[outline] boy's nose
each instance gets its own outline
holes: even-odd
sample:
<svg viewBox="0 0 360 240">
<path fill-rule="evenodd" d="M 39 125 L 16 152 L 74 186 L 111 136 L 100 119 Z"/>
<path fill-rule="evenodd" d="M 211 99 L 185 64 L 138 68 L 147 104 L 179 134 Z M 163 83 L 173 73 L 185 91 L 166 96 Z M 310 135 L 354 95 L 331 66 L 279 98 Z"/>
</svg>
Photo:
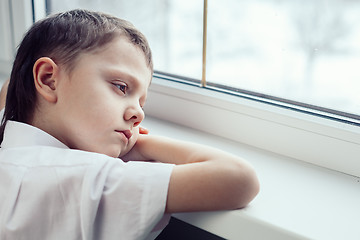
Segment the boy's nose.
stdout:
<svg viewBox="0 0 360 240">
<path fill-rule="evenodd" d="M 134 127 L 138 126 L 143 120 L 145 116 L 144 117 L 144 112 L 142 108 L 139 106 L 129 107 L 126 111 L 124 117 L 126 121 L 131 121 L 133 126 Z"/>
</svg>

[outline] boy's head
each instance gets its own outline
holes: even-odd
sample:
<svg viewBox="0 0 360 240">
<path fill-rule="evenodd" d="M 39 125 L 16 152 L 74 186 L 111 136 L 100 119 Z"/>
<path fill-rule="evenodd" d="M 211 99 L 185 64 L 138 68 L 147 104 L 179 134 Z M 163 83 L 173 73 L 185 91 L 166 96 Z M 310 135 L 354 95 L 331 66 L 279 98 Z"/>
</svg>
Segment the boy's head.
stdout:
<svg viewBox="0 0 360 240">
<path fill-rule="evenodd" d="M 102 150 L 101 142 L 111 144 L 119 140 L 129 146 L 133 144 L 130 137 L 132 129 L 140 123 L 144 116 L 141 108 L 145 101 L 147 88 L 150 82 L 153 69 L 151 52 L 145 37 L 128 22 L 106 14 L 80 10 L 75 10 L 53 15 L 34 24 L 25 36 L 19 47 L 14 63 L 11 75 L 6 103 L 3 127 L 8 119 L 31 124 L 48 132 L 70 147 L 85 150 L 100 152 L 113 156 L 125 153 L 127 146 L 119 150 L 114 145 L 112 149 Z M 113 142 L 108 142 L 102 133 L 108 127 L 113 128 Z M 83 140 L 87 139 L 89 143 Z"/>
</svg>

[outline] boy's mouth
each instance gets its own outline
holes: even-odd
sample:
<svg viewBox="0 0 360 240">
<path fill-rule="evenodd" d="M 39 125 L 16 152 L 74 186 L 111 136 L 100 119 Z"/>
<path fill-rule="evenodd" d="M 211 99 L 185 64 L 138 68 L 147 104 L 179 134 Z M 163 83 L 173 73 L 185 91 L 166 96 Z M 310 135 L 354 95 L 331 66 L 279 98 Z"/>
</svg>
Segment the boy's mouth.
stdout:
<svg viewBox="0 0 360 240">
<path fill-rule="evenodd" d="M 132 132 L 129 130 L 125 130 L 121 131 L 117 131 L 123 133 L 127 139 L 130 139 L 132 136 Z"/>
</svg>

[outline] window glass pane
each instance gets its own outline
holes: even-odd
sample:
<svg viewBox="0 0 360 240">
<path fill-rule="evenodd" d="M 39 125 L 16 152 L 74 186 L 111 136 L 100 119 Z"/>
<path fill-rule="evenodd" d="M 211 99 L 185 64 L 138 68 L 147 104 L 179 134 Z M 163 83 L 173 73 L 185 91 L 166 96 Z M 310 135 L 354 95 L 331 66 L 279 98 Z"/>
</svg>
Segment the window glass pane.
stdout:
<svg viewBox="0 0 360 240">
<path fill-rule="evenodd" d="M 207 80 L 213 82 L 293 100 L 352 113 L 360 115 L 360 13 L 360 1 L 354 0 L 231 0 L 219 1 L 209 0 L 208 7 L 208 36 L 207 67 Z"/>
<path fill-rule="evenodd" d="M 230 0 L 219 1 L 208 0 L 207 81 L 269 95 L 356 114 L 360 116 L 360 71 L 357 66 L 360 59 L 360 1 L 354 0 Z M 202 46 L 202 34 L 203 0 L 186 1 L 176 0 L 116 0 L 65 0 L 59 1 L 47 0 L 49 11 L 55 12 L 78 8 L 84 8 L 107 12 L 131 21 L 148 37 L 154 56 L 154 65 L 156 70 L 201 80 Z"/>
<path fill-rule="evenodd" d="M 52 13 L 62 11 L 78 8 L 84 8 L 97 11 L 101 11 L 109 13 L 130 21 L 140 30 L 145 34 L 148 39 L 154 55 L 154 67 L 156 70 L 198 79 L 201 79 L 202 59 L 202 22 L 203 0 L 186 1 L 178 0 L 131 0 L 133 1 L 125 0 L 63 0 L 59 1 L 55 0 L 47 0 L 48 11 Z"/>
</svg>

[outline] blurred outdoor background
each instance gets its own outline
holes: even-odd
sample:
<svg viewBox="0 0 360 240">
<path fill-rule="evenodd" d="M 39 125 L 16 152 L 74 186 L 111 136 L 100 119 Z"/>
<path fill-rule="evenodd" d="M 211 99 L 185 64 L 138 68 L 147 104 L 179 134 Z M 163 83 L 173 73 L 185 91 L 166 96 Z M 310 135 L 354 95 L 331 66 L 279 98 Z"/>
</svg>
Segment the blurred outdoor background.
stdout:
<svg viewBox="0 0 360 240">
<path fill-rule="evenodd" d="M 208 11 L 207 81 L 260 93 L 360 115 L 360 1 L 356 0 L 229 0 L 220 1 L 208 0 Z M 129 20 L 147 36 L 153 51 L 156 70 L 201 80 L 202 64 L 203 0 L 116 0 L 64 0 L 60 1 L 48 0 L 48 13 L 78 8 L 84 8 L 107 12 Z"/>
</svg>

